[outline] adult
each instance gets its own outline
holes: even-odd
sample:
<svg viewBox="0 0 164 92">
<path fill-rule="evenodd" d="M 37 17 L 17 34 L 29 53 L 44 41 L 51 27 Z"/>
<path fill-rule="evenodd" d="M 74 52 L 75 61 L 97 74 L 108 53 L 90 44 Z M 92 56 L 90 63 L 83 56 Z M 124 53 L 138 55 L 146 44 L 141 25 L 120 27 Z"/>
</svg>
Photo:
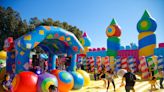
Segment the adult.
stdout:
<svg viewBox="0 0 164 92">
<path fill-rule="evenodd" d="M 124 74 L 123 78 L 122 79 L 122 84 L 120 85 L 124 85 L 124 79 L 126 83 L 125 88 L 126 92 L 130 92 L 131 89 L 133 92 L 135 92 L 135 91 L 134 87 L 136 78 L 135 74 L 132 73 L 130 68 L 129 70 L 128 68 L 128 72 Z"/>
<path fill-rule="evenodd" d="M 104 82 L 104 87 L 106 87 L 106 83 L 105 72 L 105 68 L 102 68 L 102 71 L 100 72 L 99 79 L 102 79 Z"/>
<path fill-rule="evenodd" d="M 160 69 L 159 71 L 160 77 L 160 89 L 164 89 L 163 85 L 164 75 L 164 69 Z"/>
<path fill-rule="evenodd" d="M 114 73 L 112 69 L 111 69 L 104 74 L 106 74 L 106 78 L 108 83 L 107 88 L 107 92 L 108 92 L 109 86 L 110 86 L 110 82 L 112 82 L 114 90 L 115 92 L 115 84 L 113 79 L 114 75 Z"/>
</svg>

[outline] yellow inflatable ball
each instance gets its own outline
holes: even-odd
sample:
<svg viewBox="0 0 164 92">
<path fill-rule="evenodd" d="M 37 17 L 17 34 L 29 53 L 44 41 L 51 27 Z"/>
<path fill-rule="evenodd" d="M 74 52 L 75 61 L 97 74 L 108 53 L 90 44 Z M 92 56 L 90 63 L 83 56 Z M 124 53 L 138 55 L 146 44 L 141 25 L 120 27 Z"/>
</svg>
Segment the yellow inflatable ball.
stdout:
<svg viewBox="0 0 164 92">
<path fill-rule="evenodd" d="M 82 70 L 77 70 L 77 72 L 81 74 L 83 76 L 84 80 L 84 86 L 88 86 L 90 83 L 90 77 L 88 73 L 86 71 Z"/>
<path fill-rule="evenodd" d="M 0 59 L 6 60 L 7 54 L 5 51 L 0 51 Z"/>
</svg>

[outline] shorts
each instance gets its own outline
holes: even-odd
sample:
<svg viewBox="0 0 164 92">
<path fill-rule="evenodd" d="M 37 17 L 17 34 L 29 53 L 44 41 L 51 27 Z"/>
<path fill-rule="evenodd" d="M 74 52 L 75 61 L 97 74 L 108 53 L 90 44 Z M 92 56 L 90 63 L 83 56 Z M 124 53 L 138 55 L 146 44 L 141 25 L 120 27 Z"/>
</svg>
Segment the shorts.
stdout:
<svg viewBox="0 0 164 92">
<path fill-rule="evenodd" d="M 101 78 L 105 78 L 105 74 L 104 73 L 101 77 Z"/>
<path fill-rule="evenodd" d="M 126 92 L 131 92 L 129 91 L 134 89 L 134 86 L 125 86 L 125 88 Z"/>
</svg>

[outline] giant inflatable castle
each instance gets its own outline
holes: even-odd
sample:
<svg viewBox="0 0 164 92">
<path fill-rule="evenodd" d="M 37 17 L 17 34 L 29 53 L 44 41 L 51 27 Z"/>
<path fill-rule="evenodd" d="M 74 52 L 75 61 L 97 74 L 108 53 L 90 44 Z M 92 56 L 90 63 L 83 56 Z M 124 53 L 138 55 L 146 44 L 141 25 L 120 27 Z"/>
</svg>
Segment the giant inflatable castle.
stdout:
<svg viewBox="0 0 164 92">
<path fill-rule="evenodd" d="M 147 80 L 150 76 L 150 72 L 153 67 L 155 76 L 158 76 L 158 70 L 160 69 L 164 69 L 164 57 L 163 59 L 164 53 L 164 43 L 159 43 L 158 47 L 157 49 L 156 37 L 155 33 L 157 26 L 155 19 L 151 17 L 146 9 L 143 15 L 137 24 L 138 36 L 138 46 L 132 43 L 132 44 L 125 46 L 121 46 L 120 41 L 122 40 L 119 38 L 121 35 L 121 29 L 117 22 L 113 19 L 110 24 L 106 29 L 107 43 L 106 49 L 105 47 L 99 48 L 89 48 L 91 44 L 91 40 L 90 39 L 87 35 L 88 34 L 84 33 L 82 39 L 81 37 L 81 42 L 85 49 L 84 53 L 78 54 L 77 61 L 77 62 L 84 61 L 84 65 L 86 65 L 85 69 L 91 69 L 92 73 L 96 67 L 97 68 L 99 73 L 102 69 L 101 65 L 104 64 L 106 69 L 106 70 L 111 69 L 116 70 L 116 71 L 120 69 L 130 69 L 134 72 L 141 72 L 142 74 L 142 78 Z M 92 68 L 87 68 L 88 65 L 92 66 L 90 67 Z"/>
</svg>

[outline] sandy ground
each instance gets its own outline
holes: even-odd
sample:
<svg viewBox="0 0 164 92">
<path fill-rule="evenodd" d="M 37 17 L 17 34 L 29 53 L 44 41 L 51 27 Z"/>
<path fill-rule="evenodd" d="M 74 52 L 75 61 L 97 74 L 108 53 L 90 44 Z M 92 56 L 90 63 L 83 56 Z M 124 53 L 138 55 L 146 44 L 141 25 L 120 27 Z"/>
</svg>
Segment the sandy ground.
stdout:
<svg viewBox="0 0 164 92">
<path fill-rule="evenodd" d="M 97 80 L 99 81 L 91 81 L 90 85 L 82 88 L 83 89 L 77 90 L 73 90 L 69 92 L 106 92 L 106 90 L 103 86 L 103 81 L 101 80 Z M 136 92 L 150 92 L 150 83 L 149 85 L 148 81 L 144 81 L 140 82 L 136 82 L 135 88 Z M 116 91 L 115 92 L 121 92 L 125 92 L 125 91 L 124 87 L 120 87 L 121 81 L 121 79 L 120 78 L 116 78 L 115 81 L 116 87 Z M 159 92 L 164 92 L 164 89 L 159 89 L 159 85 L 157 85 L 158 90 L 153 90 L 152 92 Z M 113 90 L 114 90 L 113 87 L 112 83 L 111 82 L 110 87 L 108 92 L 114 92 Z"/>
<path fill-rule="evenodd" d="M 106 89 L 107 88 L 103 87 L 103 82 L 102 80 L 94 81 L 92 79 L 90 85 L 82 88 L 78 90 L 73 90 L 69 92 L 106 92 Z M 139 82 L 136 82 L 135 88 L 136 92 L 150 92 L 150 83 L 149 85 L 148 81 L 143 81 Z M 121 82 L 121 78 L 116 78 L 114 79 L 116 86 L 116 90 L 115 92 L 120 92 L 125 92 L 125 91 L 124 87 L 120 87 Z M 157 86 L 158 90 L 151 91 L 154 92 L 164 92 L 164 89 L 159 89 L 159 82 L 158 80 L 158 84 Z M 108 92 L 114 92 L 112 83 L 111 82 L 110 87 Z M 1 76 L 5 74 L 3 74 L 4 73 L 4 70 L 3 73 L 2 72 L 1 70 L 0 77 L 4 78 Z M 0 92 L 4 92 L 2 90 L 2 86 L 0 84 Z M 1 79 L 0 82 L 1 84 Z"/>
</svg>

